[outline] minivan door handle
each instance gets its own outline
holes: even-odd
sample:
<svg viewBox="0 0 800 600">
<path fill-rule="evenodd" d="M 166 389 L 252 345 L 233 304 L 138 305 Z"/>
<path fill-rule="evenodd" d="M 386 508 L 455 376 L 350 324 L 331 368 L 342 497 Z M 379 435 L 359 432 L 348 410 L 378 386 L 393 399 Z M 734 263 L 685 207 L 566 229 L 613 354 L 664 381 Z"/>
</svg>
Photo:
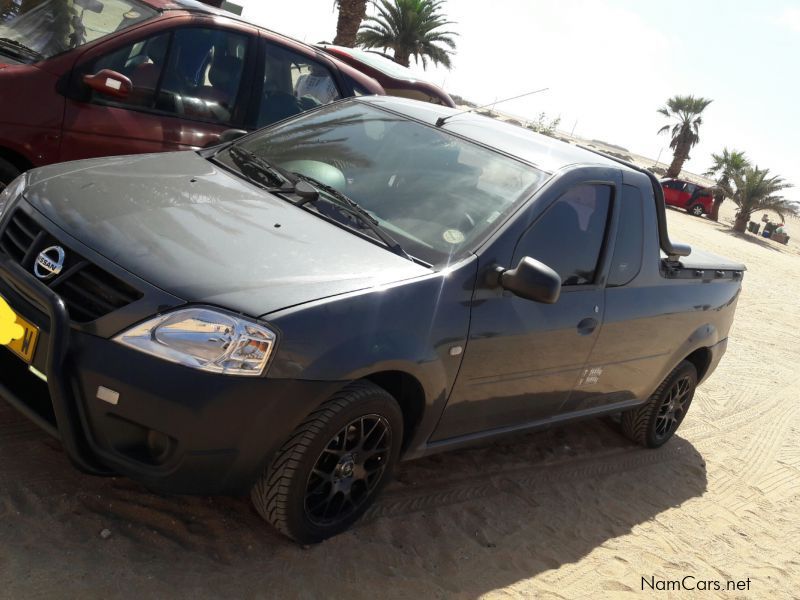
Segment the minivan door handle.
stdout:
<svg viewBox="0 0 800 600">
<path fill-rule="evenodd" d="M 591 317 L 587 317 L 579 322 L 577 326 L 577 330 L 579 334 L 584 336 L 589 335 L 593 333 L 597 327 L 599 323 L 595 318 Z"/>
</svg>

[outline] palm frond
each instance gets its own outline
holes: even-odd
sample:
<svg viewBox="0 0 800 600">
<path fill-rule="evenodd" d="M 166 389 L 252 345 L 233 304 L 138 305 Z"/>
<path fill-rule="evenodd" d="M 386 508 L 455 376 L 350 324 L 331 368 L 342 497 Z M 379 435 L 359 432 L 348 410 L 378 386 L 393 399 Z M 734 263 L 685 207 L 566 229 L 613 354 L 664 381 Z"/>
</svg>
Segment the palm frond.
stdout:
<svg viewBox="0 0 800 600">
<path fill-rule="evenodd" d="M 426 68 L 429 62 L 451 68 L 451 56 L 456 47 L 455 37 L 459 34 L 444 28 L 455 23 L 446 19 L 441 11 L 445 3 L 444 0 L 371 0 L 377 14 L 366 17 L 357 37 L 357 43 L 366 48 L 392 48 L 396 61 L 406 64 L 408 57 L 413 57 Z"/>
</svg>

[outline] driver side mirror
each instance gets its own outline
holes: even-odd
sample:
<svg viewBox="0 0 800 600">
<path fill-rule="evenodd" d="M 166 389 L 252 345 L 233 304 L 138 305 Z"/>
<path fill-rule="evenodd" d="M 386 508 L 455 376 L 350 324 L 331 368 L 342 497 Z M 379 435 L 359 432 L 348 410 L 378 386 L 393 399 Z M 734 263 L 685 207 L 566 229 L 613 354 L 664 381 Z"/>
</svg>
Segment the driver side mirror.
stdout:
<svg viewBox="0 0 800 600">
<path fill-rule="evenodd" d="M 131 80 L 127 77 L 115 71 L 108 69 L 104 69 L 93 75 L 85 75 L 82 80 L 88 87 L 97 92 L 108 96 L 112 96 L 118 98 L 124 98 L 128 96 L 133 88 Z"/>
<path fill-rule="evenodd" d="M 104 8 L 104 4 L 99 0 L 74 0 L 74 4 L 80 7 L 85 10 L 99 14 L 103 12 Z"/>
<path fill-rule="evenodd" d="M 523 257 L 516 268 L 507 270 L 498 269 L 498 284 L 503 288 L 522 298 L 546 304 L 553 304 L 557 302 L 560 296 L 562 283 L 560 277 L 554 270 L 543 263 L 530 257 Z"/>
</svg>

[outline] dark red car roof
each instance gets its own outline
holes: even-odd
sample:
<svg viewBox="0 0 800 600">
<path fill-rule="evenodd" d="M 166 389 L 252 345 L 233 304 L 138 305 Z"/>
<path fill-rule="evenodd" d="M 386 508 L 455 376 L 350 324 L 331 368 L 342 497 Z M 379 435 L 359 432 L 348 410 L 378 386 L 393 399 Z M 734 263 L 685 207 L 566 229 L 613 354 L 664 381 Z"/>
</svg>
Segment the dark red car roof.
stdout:
<svg viewBox="0 0 800 600">
<path fill-rule="evenodd" d="M 315 47 L 349 64 L 378 81 L 389 95 L 398 95 L 418 99 L 424 99 L 413 94 L 393 94 L 392 90 L 403 90 L 416 92 L 422 96 L 433 99 L 436 103 L 451 107 L 456 107 L 455 101 L 441 88 L 429 82 L 420 79 L 412 72 L 399 64 L 389 63 L 391 70 L 386 69 L 376 62 L 366 62 L 358 56 L 369 52 L 364 50 L 324 44 L 320 44 Z M 369 53 L 387 60 L 392 61 L 387 57 L 377 53 Z"/>
<path fill-rule="evenodd" d="M 223 17 L 246 24 L 264 33 L 266 37 L 315 55 L 323 55 L 335 64 L 336 68 L 354 80 L 367 90 L 377 95 L 385 95 L 385 91 L 379 81 L 337 57 L 322 52 L 316 48 L 292 38 L 246 20 L 235 14 L 203 3 L 197 0 L 138 0 L 141 2 L 161 12 L 174 11 L 182 11 Z"/>
</svg>

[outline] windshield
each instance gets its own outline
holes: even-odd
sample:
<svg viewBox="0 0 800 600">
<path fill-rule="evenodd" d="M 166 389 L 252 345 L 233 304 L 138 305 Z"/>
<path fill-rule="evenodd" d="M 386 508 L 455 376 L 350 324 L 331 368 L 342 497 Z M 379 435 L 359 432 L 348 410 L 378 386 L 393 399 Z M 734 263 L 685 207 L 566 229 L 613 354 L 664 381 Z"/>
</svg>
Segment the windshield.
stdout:
<svg viewBox="0 0 800 600">
<path fill-rule="evenodd" d="M 156 11 L 137 2 L 125 0 L 0 0 L 0 53 L 13 54 L 18 58 L 30 62 L 47 58 L 90 42 L 108 34 L 131 26 L 155 15 Z"/>
<path fill-rule="evenodd" d="M 504 217 L 544 182 L 546 174 L 528 165 L 462 139 L 447 132 L 359 102 L 349 102 L 329 106 L 250 136 L 237 144 L 286 172 L 297 172 L 326 184 L 345 194 L 372 215 L 385 230 L 411 255 L 433 265 L 441 265 L 457 258 L 472 248 L 502 222 Z M 225 151 L 218 158 L 225 161 Z"/>
</svg>

